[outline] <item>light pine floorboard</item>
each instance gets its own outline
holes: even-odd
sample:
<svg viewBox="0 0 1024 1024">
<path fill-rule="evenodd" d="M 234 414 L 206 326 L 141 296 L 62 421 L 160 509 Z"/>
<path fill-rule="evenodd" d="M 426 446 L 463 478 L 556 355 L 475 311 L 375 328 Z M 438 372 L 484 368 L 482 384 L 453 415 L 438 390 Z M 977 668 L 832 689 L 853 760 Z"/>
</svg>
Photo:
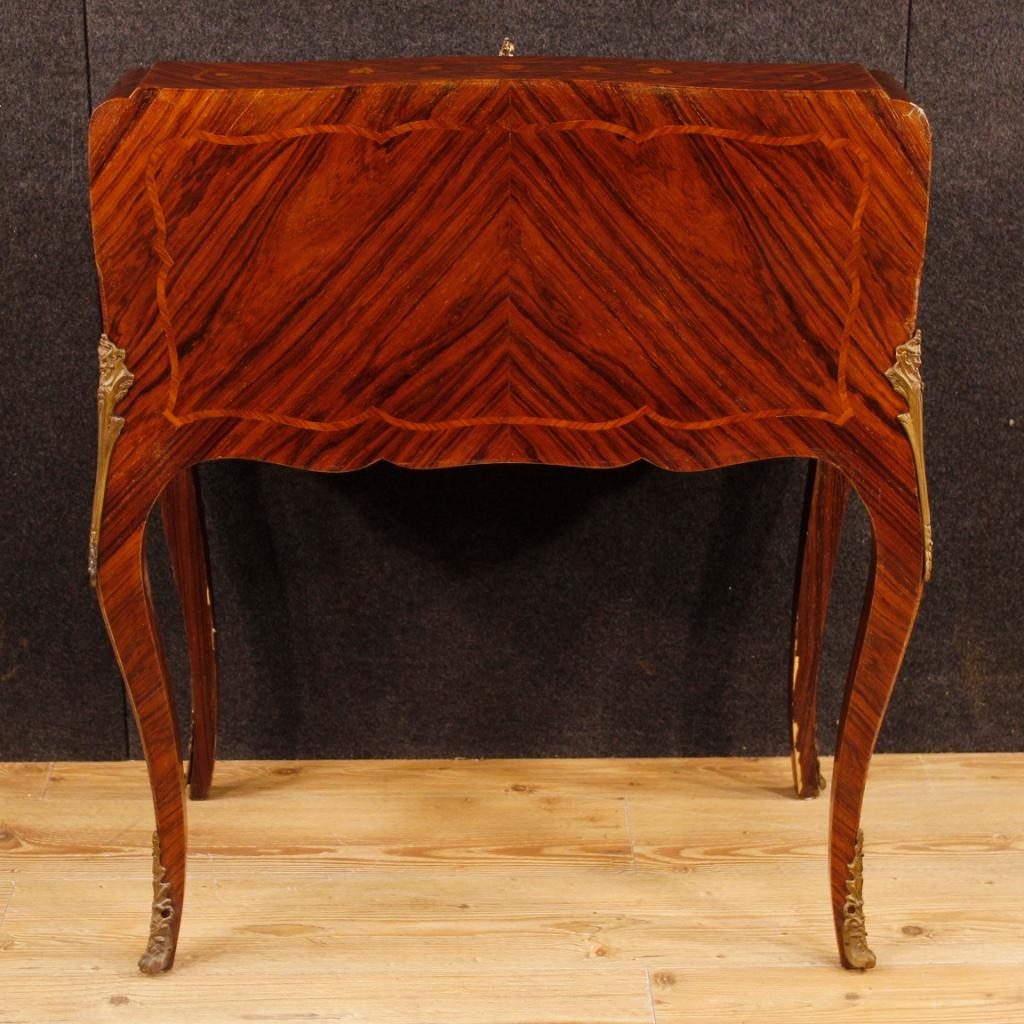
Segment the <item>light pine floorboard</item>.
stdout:
<svg viewBox="0 0 1024 1024">
<path fill-rule="evenodd" d="M 840 970 L 833 945 L 825 864 L 828 799 L 800 802 L 791 796 L 788 761 L 778 759 L 221 763 L 210 801 L 189 805 L 192 853 L 185 915 L 175 970 L 158 978 L 141 977 L 134 968 L 149 922 L 152 813 L 144 768 L 140 763 L 0 765 L 0 1022 L 366 1022 L 370 1024 L 686 1024 L 726 1021 L 790 1024 L 860 1022 L 1024 1024 L 1024 755 L 876 756 L 865 809 L 865 889 L 869 935 L 880 966 L 864 975 Z"/>
</svg>

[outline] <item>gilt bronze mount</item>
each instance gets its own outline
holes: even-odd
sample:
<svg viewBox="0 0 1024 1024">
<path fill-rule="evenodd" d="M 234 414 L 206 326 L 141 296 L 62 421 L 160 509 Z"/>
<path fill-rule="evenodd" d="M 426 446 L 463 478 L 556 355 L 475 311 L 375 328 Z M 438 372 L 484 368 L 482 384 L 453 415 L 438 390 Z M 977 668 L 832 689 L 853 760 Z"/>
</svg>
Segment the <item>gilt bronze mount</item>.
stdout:
<svg viewBox="0 0 1024 1024">
<path fill-rule="evenodd" d="M 923 383 L 920 370 L 921 364 L 921 333 L 918 329 L 908 340 L 896 349 L 896 363 L 886 371 L 886 376 L 894 390 L 908 402 L 908 411 L 898 415 L 898 419 L 909 439 L 912 449 L 917 479 L 924 545 L 924 578 L 926 582 L 931 579 L 933 551 L 932 529 L 924 459 L 923 414 Z"/>
<path fill-rule="evenodd" d="M 857 969 L 866 970 L 874 967 L 876 963 L 876 956 L 868 946 L 865 920 L 863 894 L 863 830 L 858 829 L 853 859 L 848 866 L 850 874 L 846 882 L 847 894 L 842 910 L 842 940 L 845 956 L 851 966 Z"/>
<path fill-rule="evenodd" d="M 139 961 L 140 972 L 147 974 L 157 974 L 169 969 L 173 962 L 175 951 L 175 924 L 177 913 L 171 892 L 171 886 L 166 880 L 166 871 L 162 862 L 160 838 L 158 832 L 153 832 L 153 899 L 149 937 L 146 949 Z"/>
<path fill-rule="evenodd" d="M 91 583 L 96 586 L 99 556 L 99 541 L 107 477 L 112 451 L 125 423 L 125 418 L 113 415 L 114 407 L 128 392 L 135 380 L 134 376 L 125 366 L 125 351 L 112 343 L 107 335 L 102 334 L 99 341 L 98 354 L 100 377 L 97 393 L 98 428 L 96 473 L 89 544 L 88 570 Z"/>
</svg>

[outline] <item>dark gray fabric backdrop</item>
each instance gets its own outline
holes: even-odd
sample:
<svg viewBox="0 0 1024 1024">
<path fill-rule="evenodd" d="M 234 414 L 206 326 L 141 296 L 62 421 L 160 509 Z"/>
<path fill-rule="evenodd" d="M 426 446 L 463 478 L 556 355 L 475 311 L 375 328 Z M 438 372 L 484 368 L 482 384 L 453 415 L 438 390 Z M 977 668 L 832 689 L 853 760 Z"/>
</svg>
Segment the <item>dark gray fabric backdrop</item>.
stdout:
<svg viewBox="0 0 1024 1024">
<path fill-rule="evenodd" d="M 95 344 L 100 328 L 89 236 L 85 163 L 87 114 L 124 69 L 159 59 L 257 60 L 494 53 L 502 34 L 514 36 L 520 53 L 766 61 L 859 61 L 903 79 L 930 116 L 935 136 L 934 196 L 923 301 L 928 457 L 936 532 L 936 568 L 883 735 L 885 750 L 1020 749 L 1024 738 L 1021 511 L 1024 362 L 1019 337 L 1024 290 L 1020 266 L 1022 28 L 1017 0 L 914 0 L 667 2 L 263 2 L 2 0 L 0 112 L 3 330 L 0 334 L 0 589 L 0 759 L 117 758 L 139 750 L 84 567 L 94 452 Z M 204 466 L 221 658 L 224 756 L 314 756 L 768 754 L 786 750 L 787 645 L 804 467 L 780 462 L 680 477 L 641 466 L 606 473 L 507 466 L 419 474 L 382 465 L 350 476 L 320 476 L 249 464 Z M 869 555 L 866 518 L 856 506 L 845 534 L 825 663 L 821 717 L 824 746 L 830 747 Z M 185 708 L 186 658 L 159 530 L 153 529 L 154 588 L 167 627 L 169 659 Z"/>
</svg>

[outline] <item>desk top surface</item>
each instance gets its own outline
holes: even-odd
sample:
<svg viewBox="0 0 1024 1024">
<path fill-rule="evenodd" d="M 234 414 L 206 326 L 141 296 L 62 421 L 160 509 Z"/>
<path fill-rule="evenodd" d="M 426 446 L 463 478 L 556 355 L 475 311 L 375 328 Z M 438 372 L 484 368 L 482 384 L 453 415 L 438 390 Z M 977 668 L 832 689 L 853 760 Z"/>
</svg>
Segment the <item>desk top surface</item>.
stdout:
<svg viewBox="0 0 1024 1024">
<path fill-rule="evenodd" d="M 871 92 L 903 100 L 906 95 L 892 76 L 854 63 L 828 64 L 766 64 L 690 62 L 604 58 L 533 57 L 525 58 L 471 57 L 444 57 L 335 62 L 241 63 L 161 62 L 126 73 L 108 98 L 126 95 L 136 89 L 304 89 L 331 88 L 354 83 L 412 83 L 477 80 L 537 81 L 548 80 L 608 82 L 655 85 L 659 87 L 705 89 Z"/>
</svg>

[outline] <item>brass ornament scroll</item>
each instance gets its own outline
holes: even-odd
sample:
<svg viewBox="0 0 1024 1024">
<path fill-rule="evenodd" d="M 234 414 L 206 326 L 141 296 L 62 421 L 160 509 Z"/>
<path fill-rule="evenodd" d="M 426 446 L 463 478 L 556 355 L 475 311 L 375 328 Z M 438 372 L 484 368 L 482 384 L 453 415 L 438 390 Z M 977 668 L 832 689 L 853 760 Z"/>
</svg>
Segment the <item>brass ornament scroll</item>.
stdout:
<svg viewBox="0 0 1024 1024">
<path fill-rule="evenodd" d="M 924 578 L 926 582 L 931 579 L 933 551 L 932 529 L 924 459 L 923 414 L 923 383 L 920 370 L 921 364 L 921 333 L 918 329 L 909 340 L 896 349 L 896 363 L 886 371 L 886 376 L 893 389 L 907 401 L 909 411 L 899 414 L 898 419 L 910 440 L 917 479 L 924 546 Z"/>
<path fill-rule="evenodd" d="M 841 934 L 844 953 L 848 962 L 852 967 L 863 970 L 874 968 L 876 961 L 876 957 L 867 944 L 867 938 L 863 897 L 863 831 L 859 829 L 857 833 L 853 859 L 848 866 L 850 873 L 846 883 L 847 895 L 842 908 L 842 925 Z"/>
<path fill-rule="evenodd" d="M 88 571 L 91 583 L 95 588 L 97 580 L 99 555 L 99 541 L 107 477 L 113 447 L 125 424 L 125 418 L 113 415 L 114 407 L 127 393 L 134 382 L 134 376 L 125 365 L 125 351 L 112 343 L 107 335 L 103 334 L 100 338 L 98 349 L 100 378 L 97 393 L 98 434 L 97 439 L 97 460 L 89 545 Z"/>
<path fill-rule="evenodd" d="M 157 974 L 169 969 L 173 961 L 175 949 L 174 925 L 177 912 L 171 894 L 171 887 L 165 876 L 166 872 L 162 862 L 159 833 L 153 832 L 153 899 L 150 932 L 146 950 L 139 961 L 140 972 L 147 974 Z"/>
</svg>

